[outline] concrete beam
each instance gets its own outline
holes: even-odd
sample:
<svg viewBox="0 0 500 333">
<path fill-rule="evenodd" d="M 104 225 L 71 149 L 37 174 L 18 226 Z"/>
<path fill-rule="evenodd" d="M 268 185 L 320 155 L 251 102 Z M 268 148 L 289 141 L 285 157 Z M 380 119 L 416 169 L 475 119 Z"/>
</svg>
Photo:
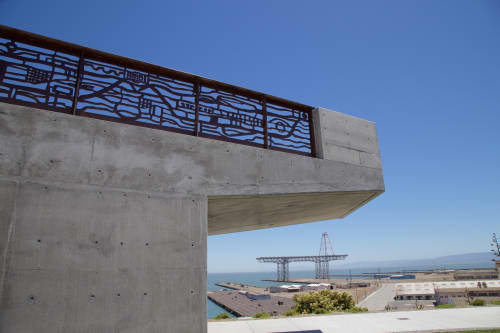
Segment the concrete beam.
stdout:
<svg viewBox="0 0 500 333">
<path fill-rule="evenodd" d="M 303 208 L 309 209 L 308 218 L 293 218 L 298 224 L 315 218 L 330 219 L 344 216 L 359 204 L 357 197 L 347 206 L 344 201 L 353 197 L 348 193 L 365 191 L 367 196 L 385 191 L 377 144 L 376 130 L 373 123 L 322 109 L 314 110 L 319 158 L 315 158 L 203 138 L 79 117 L 0 103 L 0 118 L 2 141 L 6 143 L 0 150 L 0 171 L 5 175 L 46 182 L 57 182 L 140 191 L 150 193 L 169 193 L 218 197 L 218 201 L 235 196 L 248 196 L 251 201 L 257 196 L 270 200 L 270 195 L 337 193 L 336 198 L 340 198 L 340 193 L 347 193 L 342 203 L 346 208 L 343 212 L 331 211 L 331 215 L 315 214 L 317 199 L 309 195 L 310 203 Z M 219 233 L 225 231 L 219 227 L 225 223 L 217 220 L 220 215 L 228 219 L 240 220 L 240 215 L 228 216 L 226 208 L 217 213 L 218 204 L 212 208 L 208 223 Z M 273 219 L 276 226 L 289 224 L 290 215 L 277 222 L 276 216 L 260 216 L 262 220 Z M 274 209 L 283 211 L 287 209 L 288 202 L 276 198 Z M 241 230 L 248 230 L 248 225 L 242 225 Z M 233 226 L 225 232 L 236 231 Z"/>
<path fill-rule="evenodd" d="M 342 218 L 383 192 L 377 191 L 363 191 L 361 192 L 343 192 L 277 195 L 218 197 L 210 197 L 208 207 L 209 235 L 260 229 L 318 221 Z"/>
</svg>

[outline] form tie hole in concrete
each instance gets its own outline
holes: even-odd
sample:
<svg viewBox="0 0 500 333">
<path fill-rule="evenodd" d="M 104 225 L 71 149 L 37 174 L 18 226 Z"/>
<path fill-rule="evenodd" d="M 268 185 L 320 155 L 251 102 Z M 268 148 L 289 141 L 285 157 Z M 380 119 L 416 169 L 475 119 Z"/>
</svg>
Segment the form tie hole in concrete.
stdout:
<svg viewBox="0 0 500 333">
<path fill-rule="evenodd" d="M 146 292 L 145 291 L 143 295 L 146 296 L 149 294 Z"/>
<path fill-rule="evenodd" d="M 98 169 L 98 172 L 101 173 L 103 171 L 100 169 Z"/>
<path fill-rule="evenodd" d="M 51 160 L 48 162 L 53 163 L 54 163 L 54 160 Z"/>
<path fill-rule="evenodd" d="M 149 194 L 147 197 L 148 199 L 152 197 L 150 196 Z"/>
<path fill-rule="evenodd" d="M 151 177 L 151 173 L 148 173 L 148 176 Z"/>
<path fill-rule="evenodd" d="M 43 187 L 45 188 L 43 189 L 48 190 L 48 187 L 46 186 Z"/>
<path fill-rule="evenodd" d="M 98 244 L 98 241 L 96 239 L 95 244 Z"/>
<path fill-rule="evenodd" d="M 93 298 L 96 296 L 93 294 L 91 294 L 90 297 Z"/>
<path fill-rule="evenodd" d="M 193 247 L 196 245 L 193 243 L 190 245 Z"/>
<path fill-rule="evenodd" d="M 189 179 L 192 179 L 192 176 L 188 176 Z"/>
<path fill-rule="evenodd" d="M 120 297 L 122 295 L 119 293 L 117 293 L 117 296 Z"/>
<path fill-rule="evenodd" d="M 147 242 L 144 244 L 147 246 L 149 246 L 149 243 Z"/>
<path fill-rule="evenodd" d="M 122 242 L 120 242 L 120 244 L 122 247 L 124 243 Z"/>
<path fill-rule="evenodd" d="M 37 242 L 40 243 L 41 243 L 41 239 L 38 239 Z"/>
<path fill-rule="evenodd" d="M 190 293 L 193 294 L 195 293 L 194 290 L 190 290 Z"/>
<path fill-rule="evenodd" d="M 32 294 L 29 298 L 32 302 L 35 298 Z"/>
<path fill-rule="evenodd" d="M 125 197 L 128 195 L 125 193 L 122 195 Z"/>
<path fill-rule="evenodd" d="M 102 195 L 102 192 L 101 191 L 97 192 L 101 195 Z"/>
</svg>

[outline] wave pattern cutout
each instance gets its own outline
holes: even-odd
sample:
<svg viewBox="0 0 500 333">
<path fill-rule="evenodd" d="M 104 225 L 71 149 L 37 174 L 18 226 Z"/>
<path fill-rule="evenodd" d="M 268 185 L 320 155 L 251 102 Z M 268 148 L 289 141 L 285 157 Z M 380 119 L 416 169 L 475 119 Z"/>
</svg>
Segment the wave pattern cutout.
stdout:
<svg viewBox="0 0 500 333">
<path fill-rule="evenodd" d="M 144 126 L 271 149 L 281 150 L 306 155 L 313 155 L 311 124 L 311 110 L 308 106 L 298 110 L 285 101 L 265 101 L 263 94 L 247 91 L 240 88 L 205 80 L 201 85 L 200 78 L 175 75 L 147 66 L 138 66 L 147 70 L 137 70 L 132 63 L 114 58 L 106 58 L 107 63 L 97 59 L 103 58 L 82 55 L 85 49 L 69 49 L 74 55 L 58 51 L 59 47 L 49 44 L 47 49 L 14 40 L 0 37 L 0 101 L 42 108 L 50 110 Z M 47 46 L 42 40 L 37 45 Z"/>
<path fill-rule="evenodd" d="M 92 60 L 85 59 L 78 99 L 77 109 L 80 114 L 91 114 L 119 119 L 131 123 L 141 123 L 190 133 L 194 131 L 195 113 L 194 107 L 195 103 L 195 86 L 191 83 L 179 81 L 158 75 Z"/>
<path fill-rule="evenodd" d="M 0 38 L 0 101 L 10 102 L 63 112 L 71 112 L 76 81 L 79 57 L 48 49 L 33 46 L 8 39 Z"/>
</svg>

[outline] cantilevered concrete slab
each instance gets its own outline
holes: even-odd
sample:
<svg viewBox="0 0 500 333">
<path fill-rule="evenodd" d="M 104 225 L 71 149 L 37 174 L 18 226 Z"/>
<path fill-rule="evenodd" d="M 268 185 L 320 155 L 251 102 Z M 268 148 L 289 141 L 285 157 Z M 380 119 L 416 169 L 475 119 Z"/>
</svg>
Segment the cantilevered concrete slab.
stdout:
<svg viewBox="0 0 500 333">
<path fill-rule="evenodd" d="M 159 332 L 206 332 L 206 238 L 208 234 L 218 234 L 331 219 L 342 218 L 384 191 L 384 186 L 375 123 L 319 108 L 314 111 L 315 140 L 319 158 L 309 157 L 203 138 L 0 103 L 0 332 Z"/>
</svg>

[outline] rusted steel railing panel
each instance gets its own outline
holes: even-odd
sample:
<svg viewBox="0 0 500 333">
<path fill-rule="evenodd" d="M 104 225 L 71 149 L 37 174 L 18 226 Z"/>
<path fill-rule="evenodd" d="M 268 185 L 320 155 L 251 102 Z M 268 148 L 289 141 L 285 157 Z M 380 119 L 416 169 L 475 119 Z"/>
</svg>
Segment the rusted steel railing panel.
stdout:
<svg viewBox="0 0 500 333">
<path fill-rule="evenodd" d="M 0 101 L 67 113 L 171 131 L 310 156 L 314 156 L 314 136 L 312 128 L 312 107 L 247 89 L 158 66 L 37 35 L 0 25 Z"/>
</svg>

